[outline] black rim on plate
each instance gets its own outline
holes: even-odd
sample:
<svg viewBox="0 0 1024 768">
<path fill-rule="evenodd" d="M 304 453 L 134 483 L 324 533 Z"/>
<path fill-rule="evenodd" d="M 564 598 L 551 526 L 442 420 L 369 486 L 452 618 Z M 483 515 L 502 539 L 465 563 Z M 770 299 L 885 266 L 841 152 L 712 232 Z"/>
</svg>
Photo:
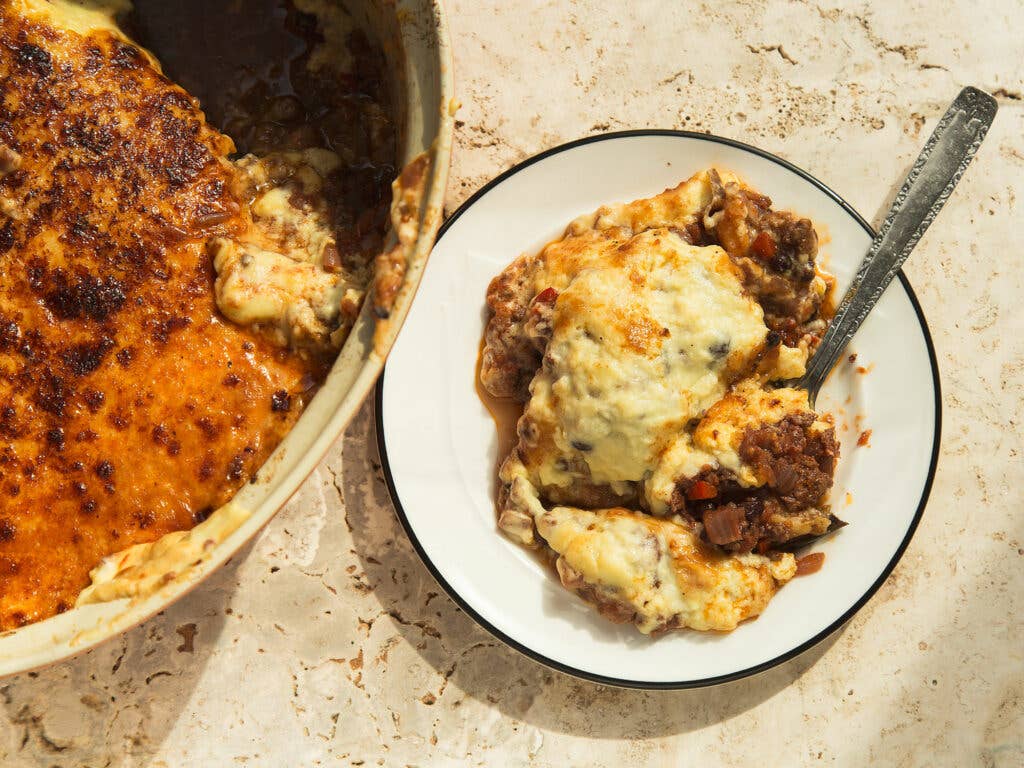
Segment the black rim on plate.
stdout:
<svg viewBox="0 0 1024 768">
<path fill-rule="evenodd" d="M 934 437 L 928 473 L 916 512 L 904 538 L 894 555 L 875 582 L 839 619 L 805 642 L 774 658 L 746 669 L 724 675 L 694 680 L 658 682 L 621 679 L 597 674 L 562 663 L 541 654 L 502 632 L 486 620 L 446 582 L 421 545 L 403 509 L 388 461 L 383 422 L 383 398 L 384 372 L 378 381 L 375 394 L 375 416 L 378 447 L 387 486 L 397 515 L 414 548 L 432 576 L 458 606 L 490 633 L 520 653 L 551 668 L 576 677 L 603 684 L 634 689 L 684 689 L 711 686 L 752 676 L 795 658 L 830 636 L 852 618 L 877 591 L 892 572 L 907 548 L 920 522 L 930 494 L 938 462 L 941 428 L 941 394 L 937 361 L 931 336 L 920 304 L 902 269 L 897 275 L 917 317 L 926 346 L 933 380 L 935 417 Z M 473 194 L 440 228 L 437 237 L 438 242 L 464 212 L 495 187 L 522 170 L 549 157 L 590 143 L 632 137 L 667 136 L 688 138 L 734 147 L 771 161 L 803 178 L 836 203 L 873 238 L 876 234 L 870 224 L 838 194 L 811 174 L 769 152 L 738 141 L 708 134 L 666 129 L 641 129 L 594 135 L 553 147 L 527 159 L 502 173 Z"/>
</svg>

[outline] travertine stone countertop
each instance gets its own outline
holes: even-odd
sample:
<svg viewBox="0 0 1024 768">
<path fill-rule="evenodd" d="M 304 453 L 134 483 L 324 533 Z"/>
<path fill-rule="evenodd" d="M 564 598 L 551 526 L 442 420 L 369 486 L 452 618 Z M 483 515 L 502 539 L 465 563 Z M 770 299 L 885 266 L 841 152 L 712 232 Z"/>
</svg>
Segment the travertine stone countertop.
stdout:
<svg viewBox="0 0 1024 768">
<path fill-rule="evenodd" d="M 607 688 L 563 676 L 509 651 L 454 607 L 420 563 L 395 519 L 381 477 L 369 404 L 283 513 L 232 564 L 163 615 L 76 660 L 0 683 L 0 763 L 4 766 L 166 766 L 449 765 L 616 766 L 747 765 L 1024 766 L 1024 498 L 1024 253 L 1019 228 L 1024 200 L 1024 8 L 1018 0 L 910 0 L 884 3 L 780 0 L 701 2 L 628 2 L 448 0 L 461 108 L 449 202 L 451 210 L 496 173 L 539 150 L 591 133 L 639 126 L 705 130 L 756 144 L 810 170 L 875 221 L 937 118 L 961 85 L 976 84 L 996 94 L 1002 110 L 974 165 L 906 268 L 935 335 L 944 392 L 942 454 L 930 504 L 906 556 L 883 588 L 842 632 L 810 652 L 761 676 L 708 690 L 646 693 Z"/>
</svg>

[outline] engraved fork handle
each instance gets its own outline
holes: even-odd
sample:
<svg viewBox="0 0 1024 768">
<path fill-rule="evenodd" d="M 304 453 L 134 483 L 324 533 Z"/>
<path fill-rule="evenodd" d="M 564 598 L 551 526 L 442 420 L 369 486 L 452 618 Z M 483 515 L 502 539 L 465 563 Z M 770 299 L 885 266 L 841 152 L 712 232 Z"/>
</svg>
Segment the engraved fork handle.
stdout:
<svg viewBox="0 0 1024 768">
<path fill-rule="evenodd" d="M 794 385 L 806 389 L 812 406 L 824 381 L 865 319 L 946 201 L 977 151 L 995 116 L 998 105 L 992 96 L 974 87 L 965 87 L 940 120 L 915 162 L 838 308 L 821 343 L 809 363 L 805 375 Z"/>
</svg>

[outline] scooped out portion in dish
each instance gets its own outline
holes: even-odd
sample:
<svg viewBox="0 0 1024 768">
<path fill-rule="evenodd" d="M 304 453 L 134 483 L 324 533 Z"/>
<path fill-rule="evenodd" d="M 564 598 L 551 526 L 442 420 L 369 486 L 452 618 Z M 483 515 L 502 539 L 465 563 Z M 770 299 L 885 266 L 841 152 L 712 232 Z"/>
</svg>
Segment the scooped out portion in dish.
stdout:
<svg viewBox="0 0 1024 768">
<path fill-rule="evenodd" d="M 164 75 L 157 59 L 122 33 L 113 14 L 128 4 L 56 0 L 0 0 L 0 631 L 67 611 L 79 601 L 131 595 L 138 585 L 172 580 L 245 520 L 244 509 L 220 510 L 257 472 L 314 395 L 370 290 L 376 262 L 386 259 L 389 283 L 405 263 L 383 253 L 395 159 L 395 133 L 388 114 L 382 54 L 365 41 L 336 3 L 280 3 L 304 34 L 300 58 L 278 66 L 297 80 L 289 114 L 274 113 L 246 135 L 251 153 L 240 153 L 232 139 L 208 123 L 198 101 Z M 130 563 L 137 581 L 98 594 L 89 576 L 117 580 Z M 351 119 L 344 135 L 327 130 L 325 116 L 343 111 Z M 257 82 L 242 105 L 251 112 L 269 99 Z M 332 8 L 329 24 L 295 7 Z M 150 555 L 159 555 L 160 572 L 142 568 Z M 381 318 L 389 311 L 386 296 L 373 307 Z M 194 539 L 160 537 L 195 529 Z"/>
<path fill-rule="evenodd" d="M 816 266 L 817 238 L 810 221 L 771 208 L 771 201 L 724 171 L 710 169 L 653 198 L 602 208 L 571 223 L 563 236 L 535 255 L 521 256 L 492 281 L 486 298 L 490 312 L 479 376 L 488 393 L 524 402 L 517 443 L 500 467 L 499 526 L 507 536 L 552 558 L 562 583 L 615 621 L 634 623 L 644 634 L 682 627 L 727 631 L 762 612 L 774 593 L 797 572 L 794 555 L 786 549 L 839 525 L 826 504 L 839 453 L 831 416 L 812 411 L 805 391 L 773 384 L 801 376 L 828 323 L 823 308 L 832 282 Z"/>
</svg>

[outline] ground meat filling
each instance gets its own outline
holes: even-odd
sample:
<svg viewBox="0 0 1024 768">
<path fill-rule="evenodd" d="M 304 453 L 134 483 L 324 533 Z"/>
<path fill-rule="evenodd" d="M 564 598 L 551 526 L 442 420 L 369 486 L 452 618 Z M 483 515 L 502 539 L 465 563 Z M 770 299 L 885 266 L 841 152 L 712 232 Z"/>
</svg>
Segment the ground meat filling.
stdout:
<svg viewBox="0 0 1024 768">
<path fill-rule="evenodd" d="M 762 426 L 746 433 L 740 446 L 739 453 L 742 460 L 752 467 L 757 476 L 767 478 L 767 486 L 775 491 L 788 510 L 795 511 L 817 504 L 832 485 L 838 450 L 833 428 L 817 431 L 810 429 L 816 417 L 811 413 L 801 413 L 788 416 L 775 424 Z"/>
<path fill-rule="evenodd" d="M 717 244 L 724 248 L 743 271 L 745 286 L 764 308 L 767 328 L 778 333 L 787 346 L 796 346 L 806 334 L 819 335 L 825 326 L 818 318 L 823 296 L 812 284 L 816 275 L 815 260 L 818 248 L 817 236 L 811 222 L 787 212 L 771 210 L 771 198 L 733 183 L 723 184 L 712 174 L 713 198 L 703 217 L 702 244 Z"/>
<path fill-rule="evenodd" d="M 753 490 L 741 487 L 732 471 L 722 469 L 708 469 L 677 484 L 671 503 L 671 511 L 701 525 L 703 538 L 730 551 L 747 552 L 756 548 L 763 550 L 807 535 L 819 535 L 830 529 L 834 520 L 820 502 L 831 487 L 839 449 L 832 428 L 814 430 L 814 414 L 802 413 L 788 416 L 775 424 L 763 425 L 746 433 L 739 448 L 740 457 L 764 483 L 763 487 Z"/>
<path fill-rule="evenodd" d="M 526 257 L 521 257 L 492 280 L 487 293 L 487 303 L 491 316 L 486 329 L 485 346 L 481 368 L 481 380 L 488 391 L 496 397 L 513 398 L 524 402 L 529 399 L 529 384 L 541 363 L 542 352 L 525 332 L 524 327 L 533 298 L 530 283 L 532 261 Z"/>
</svg>

